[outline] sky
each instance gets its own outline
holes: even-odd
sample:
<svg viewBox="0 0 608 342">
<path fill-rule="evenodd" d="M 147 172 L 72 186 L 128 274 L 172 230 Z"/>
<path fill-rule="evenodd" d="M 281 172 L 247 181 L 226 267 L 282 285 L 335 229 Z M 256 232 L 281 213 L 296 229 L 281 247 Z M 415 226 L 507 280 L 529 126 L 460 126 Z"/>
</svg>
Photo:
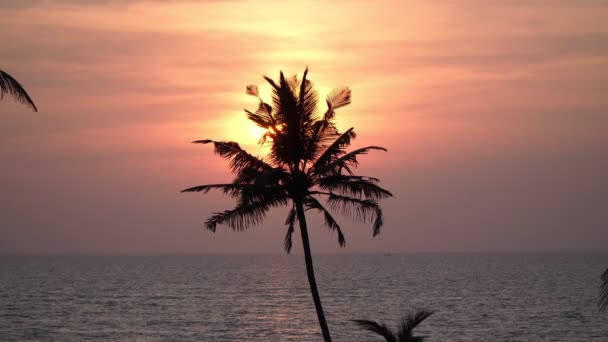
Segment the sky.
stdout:
<svg viewBox="0 0 608 342">
<path fill-rule="evenodd" d="M 371 227 L 339 218 L 347 239 L 344 250 L 316 216 L 309 218 L 312 253 L 463 252 L 607 250 L 608 246 L 608 99 L 608 8 L 605 1 L 540 0 L 536 1 L 302 1 L 284 2 L 230 1 L 0 0 L 0 68 L 22 82 L 40 110 L 35 113 L 6 97 L 0 103 L 0 253 L 282 253 L 287 208 L 273 209 L 264 224 L 239 233 L 220 226 L 215 234 L 204 229 L 204 220 L 215 211 L 231 208 L 232 201 L 217 194 L 179 194 L 180 190 L 191 186 L 232 180 L 227 163 L 214 155 L 211 146 L 190 144 L 193 139 L 237 140 L 253 154 L 260 154 L 256 131 L 246 119 L 243 108 L 256 109 L 256 99 L 245 95 L 245 85 L 258 83 L 263 95 L 270 93 L 261 75 L 301 74 L 308 65 L 310 78 L 323 96 L 336 86 L 348 85 L 352 89 L 353 103 L 337 112 L 338 126 L 343 130 L 354 127 L 359 135 L 352 148 L 377 144 L 389 150 L 362 157 L 359 173 L 382 178 L 382 185 L 396 195 L 382 203 L 386 223 L 380 235 L 372 239 Z M 300 239 L 294 239 L 294 253 L 301 252 Z"/>
</svg>

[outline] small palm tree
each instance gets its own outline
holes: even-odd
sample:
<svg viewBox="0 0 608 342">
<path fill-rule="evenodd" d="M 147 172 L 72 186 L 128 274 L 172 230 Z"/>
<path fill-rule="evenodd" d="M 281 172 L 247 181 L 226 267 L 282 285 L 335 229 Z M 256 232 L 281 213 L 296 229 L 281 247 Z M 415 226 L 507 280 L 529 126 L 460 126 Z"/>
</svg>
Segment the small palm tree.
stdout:
<svg viewBox="0 0 608 342">
<path fill-rule="evenodd" d="M 352 320 L 364 329 L 375 333 L 383 337 L 388 342 L 419 342 L 424 340 L 424 337 L 417 336 L 413 336 L 413 329 L 419 325 L 420 323 L 433 314 L 433 311 L 425 310 L 421 310 L 411 313 L 402 319 L 401 324 L 396 332 L 389 328 L 384 324 L 369 320 Z"/>
<path fill-rule="evenodd" d="M 605 270 L 601 277 L 600 294 L 598 305 L 600 309 L 601 310 L 605 310 L 608 306 L 608 269 Z"/>
<path fill-rule="evenodd" d="M 32 100 L 20 83 L 7 73 L 1 70 L 0 71 L 0 99 L 3 99 L 5 94 L 9 94 L 17 101 L 29 107 L 35 111 L 37 111 L 36 107 Z"/>
<path fill-rule="evenodd" d="M 213 214 L 206 222 L 206 228 L 214 233 L 218 224 L 224 224 L 236 231 L 241 231 L 262 222 L 267 212 L 273 207 L 290 206 L 286 221 L 287 230 L 284 241 L 284 250 L 290 253 L 295 223 L 299 223 L 308 279 L 323 337 L 326 342 L 331 340 L 316 283 L 310 247 L 305 211 L 314 210 L 322 214 L 326 227 L 337 234 L 338 242 L 341 247 L 345 247 L 345 238 L 341 227 L 318 197 L 324 197 L 329 208 L 361 221 L 373 223 L 373 236 L 378 234 L 383 223 L 382 212 L 377 200 L 393 196 L 390 192 L 380 187 L 377 178 L 355 175 L 353 171 L 358 164 L 357 157 L 372 150 L 386 150 L 382 147 L 368 146 L 349 152 L 345 151 L 356 136 L 353 127 L 340 134 L 334 122 L 335 111 L 351 103 L 351 90 L 347 87 L 337 88 L 326 97 L 327 109 L 323 115 L 317 112 L 318 96 L 307 76 L 306 68 L 301 81 L 295 76 L 287 80 L 281 71 L 279 82 L 263 77 L 272 87 L 272 106 L 259 97 L 257 85 L 247 86 L 247 93 L 260 99 L 256 112 L 245 110 L 249 119 L 266 131 L 259 143 L 271 145 L 268 160 L 263 160 L 248 153 L 235 142 L 225 142 L 209 140 L 198 140 L 193 143 L 214 144 L 216 154 L 230 161 L 230 167 L 236 176 L 232 183 L 203 185 L 186 189 L 182 192 L 207 192 L 213 189 L 221 190 L 225 194 L 237 199 L 236 208 Z"/>
</svg>

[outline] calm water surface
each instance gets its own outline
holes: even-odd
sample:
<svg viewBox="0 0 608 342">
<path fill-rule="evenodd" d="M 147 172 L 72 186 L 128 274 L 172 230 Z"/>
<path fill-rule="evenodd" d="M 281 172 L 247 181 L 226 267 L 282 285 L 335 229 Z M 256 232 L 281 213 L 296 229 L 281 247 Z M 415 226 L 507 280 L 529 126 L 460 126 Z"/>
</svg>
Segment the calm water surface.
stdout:
<svg viewBox="0 0 608 342">
<path fill-rule="evenodd" d="M 321 341 L 320 334 L 308 286 L 302 257 L 296 255 L 258 256 L 0 256 L 0 341 Z M 563 254 L 441 254 L 316 256 L 317 279 L 334 341 L 380 341 L 373 336 L 359 330 L 348 320 L 362 318 L 384 320 L 394 325 L 402 314 L 413 308 L 429 308 L 437 311 L 415 331 L 432 341 L 608 341 L 608 313 L 600 313 L 596 307 L 599 274 L 608 266 L 608 254 L 590 253 L 567 253 Z"/>
</svg>

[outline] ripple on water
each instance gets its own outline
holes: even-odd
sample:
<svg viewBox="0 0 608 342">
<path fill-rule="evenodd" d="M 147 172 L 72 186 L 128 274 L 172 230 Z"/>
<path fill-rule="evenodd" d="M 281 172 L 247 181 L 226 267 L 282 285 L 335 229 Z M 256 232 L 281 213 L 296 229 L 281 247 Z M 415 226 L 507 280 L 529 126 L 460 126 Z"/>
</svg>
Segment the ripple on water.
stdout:
<svg viewBox="0 0 608 342">
<path fill-rule="evenodd" d="M 308 342 L 321 340 L 301 256 L 103 256 L 1 256 L 0 264 L 0 341 L 31 341 L 48 340 L 67 341 L 220 341 L 243 340 Z M 598 312 L 595 306 L 598 276 L 608 263 L 608 254 L 476 254 L 434 254 L 379 256 L 316 256 L 317 278 L 332 333 L 336 341 L 370 341 L 373 337 L 355 327 L 350 320 L 360 318 L 383 320 L 395 325 L 400 315 L 411 308 L 427 307 L 437 311 L 416 330 L 430 341 L 506 341 L 605 341 L 608 334 L 607 316 Z"/>
</svg>

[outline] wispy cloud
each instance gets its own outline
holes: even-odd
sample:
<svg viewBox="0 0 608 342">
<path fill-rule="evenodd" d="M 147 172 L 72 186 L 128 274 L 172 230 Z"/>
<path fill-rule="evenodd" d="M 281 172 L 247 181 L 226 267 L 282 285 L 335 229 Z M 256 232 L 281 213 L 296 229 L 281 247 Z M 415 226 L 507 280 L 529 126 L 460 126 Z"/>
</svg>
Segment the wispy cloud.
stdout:
<svg viewBox="0 0 608 342">
<path fill-rule="evenodd" d="M 541 233 L 560 229 L 563 237 L 553 246 L 567 246 L 567 229 L 515 203 L 530 196 L 546 202 L 541 215 L 548 215 L 553 207 L 565 207 L 569 198 L 550 195 L 556 186 L 584 197 L 590 180 L 600 185 L 590 197 L 608 193 L 603 177 L 608 167 L 598 161 L 608 153 L 608 141 L 601 128 L 608 126 L 605 92 L 608 87 L 608 37 L 606 2 L 557 0 L 492 2 L 480 0 L 429 2 L 306 1 L 294 3 L 234 1 L 117 1 L 110 0 L 0 1 L 0 67 L 16 76 L 33 96 L 41 112 L 25 116 L 22 108 L 5 99 L 0 107 L 0 157 L 11 169 L 2 172 L 6 183 L 40 184 L 35 165 L 57 170 L 52 183 L 88 181 L 68 170 L 84 165 L 131 170 L 135 173 L 121 172 L 121 186 L 142 177 L 147 182 L 169 188 L 218 175 L 222 163 L 211 157 L 212 152 L 188 145 L 189 140 L 206 137 L 239 139 L 255 151 L 255 140 L 247 135 L 247 124 L 242 109 L 256 105 L 244 92 L 245 84 L 262 83 L 261 74 L 300 73 L 308 64 L 312 78 L 323 93 L 342 83 L 353 88 L 353 104 L 338 114 L 339 125 L 355 126 L 360 134 L 359 143 L 389 146 L 391 157 L 368 157 L 404 202 L 388 204 L 387 219 L 392 224 L 409 221 L 433 231 L 441 231 L 449 223 L 481 233 L 481 224 L 497 224 L 492 217 L 475 213 L 475 205 L 493 213 L 509 205 L 526 214 L 516 220 L 501 212 L 501 229 L 515 225 L 521 241 L 527 228 Z M 607 219 L 603 213 L 572 208 L 572 217 L 586 213 L 586 235 L 577 246 L 591 246 L 598 237 L 596 228 Z M 454 199 L 439 188 L 444 187 L 471 199 L 470 208 L 449 203 Z M 124 190 L 95 170 L 95 179 L 121 194 Z M 557 175 L 534 189 L 528 185 L 542 178 L 542 174 Z M 446 205 L 446 219 L 433 214 L 438 204 Z M 388 245 L 402 233 L 388 230 L 389 240 L 377 240 Z M 402 207 L 411 206 L 415 217 L 401 217 Z M 201 162 L 214 171 L 193 174 Z M 424 235 L 407 231 L 412 241 L 425 241 Z M 485 191 L 492 181 L 505 186 Z M 83 196 L 77 188 L 69 188 L 75 198 Z M 0 196 L 12 199 L 18 189 Z M 508 190 L 511 183 L 521 194 Z M 48 216 L 60 222 L 47 207 Z M 167 208 L 181 210 L 168 201 Z M 102 229 L 91 221 L 91 229 Z M 409 174 L 405 181 L 398 175 Z M 151 173 L 152 168 L 165 171 Z"/>
</svg>

